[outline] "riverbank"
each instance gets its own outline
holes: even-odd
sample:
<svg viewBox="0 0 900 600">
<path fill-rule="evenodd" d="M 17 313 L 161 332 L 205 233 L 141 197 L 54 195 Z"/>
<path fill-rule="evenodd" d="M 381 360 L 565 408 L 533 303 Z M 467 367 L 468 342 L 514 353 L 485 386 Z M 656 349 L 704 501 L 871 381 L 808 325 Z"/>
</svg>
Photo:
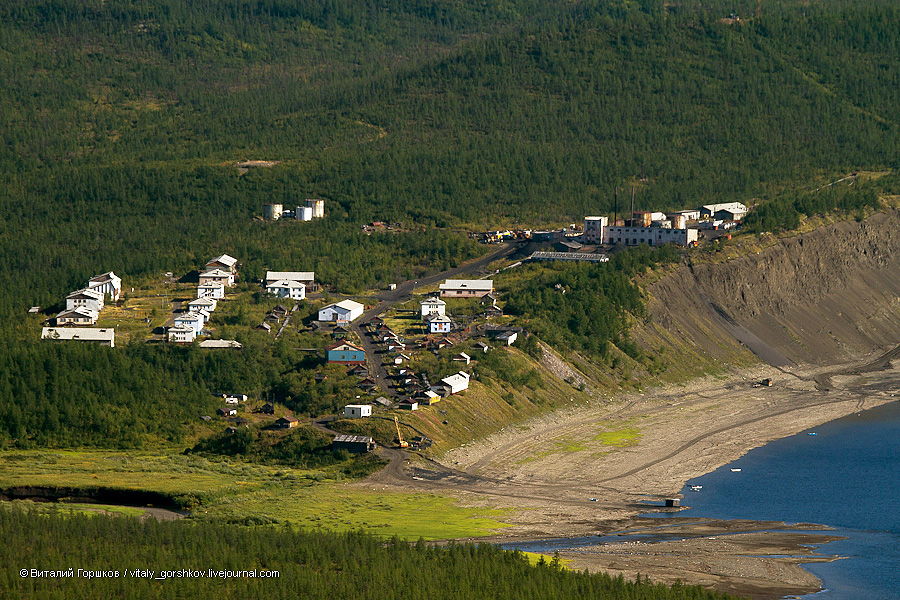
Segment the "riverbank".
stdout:
<svg viewBox="0 0 900 600">
<path fill-rule="evenodd" d="M 637 531 L 652 538 L 665 534 L 665 541 L 604 545 L 559 552 L 572 568 L 606 571 L 670 582 L 677 579 L 761 600 L 818 591 L 821 583 L 799 564 L 836 558 L 815 553 L 816 546 L 838 538 L 825 532 L 767 522 L 686 520 L 673 528 L 673 520 L 648 519 L 640 515 L 660 509 L 664 499 L 677 497 L 687 481 L 736 460 L 751 449 L 835 419 L 893 401 L 900 388 L 900 372 L 880 353 L 858 362 L 829 368 L 781 369 L 766 366 L 630 395 L 544 416 L 445 454 L 438 464 L 412 460 L 406 471 L 411 480 L 379 480 L 381 484 L 408 486 L 454 496 L 465 506 L 512 509 L 505 520 L 513 526 L 486 541 L 495 542 L 619 534 L 626 540 Z M 765 378 L 773 378 L 773 386 L 759 385 Z"/>
<path fill-rule="evenodd" d="M 817 562 L 827 562 L 840 558 L 818 553 L 818 547 L 842 537 L 827 533 L 827 529 L 813 525 L 787 525 L 777 522 L 698 520 L 690 520 L 674 525 L 670 522 L 661 525 L 658 519 L 650 519 L 653 523 L 642 523 L 638 519 L 631 531 L 619 532 L 625 541 L 585 547 L 559 554 L 574 569 L 600 570 L 629 578 L 648 577 L 652 580 L 671 584 L 678 580 L 757 600 L 778 599 L 790 595 L 802 595 L 819 591 L 822 585 L 817 578 L 799 565 Z M 637 535 L 651 539 L 655 536 L 669 538 L 646 542 L 627 540 Z"/>
</svg>

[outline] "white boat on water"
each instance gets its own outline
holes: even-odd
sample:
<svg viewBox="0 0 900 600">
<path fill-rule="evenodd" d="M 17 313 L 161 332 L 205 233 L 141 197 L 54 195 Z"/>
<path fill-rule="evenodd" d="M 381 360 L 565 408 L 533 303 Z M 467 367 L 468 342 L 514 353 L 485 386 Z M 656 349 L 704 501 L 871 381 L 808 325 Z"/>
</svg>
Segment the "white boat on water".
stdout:
<svg viewBox="0 0 900 600">
<path fill-rule="evenodd" d="M 694 485 L 689 488 L 693 491 L 699 491 L 702 489 L 702 485 Z"/>
<path fill-rule="evenodd" d="M 731 472 L 741 472 L 742 469 L 740 468 L 731 468 Z"/>
</svg>

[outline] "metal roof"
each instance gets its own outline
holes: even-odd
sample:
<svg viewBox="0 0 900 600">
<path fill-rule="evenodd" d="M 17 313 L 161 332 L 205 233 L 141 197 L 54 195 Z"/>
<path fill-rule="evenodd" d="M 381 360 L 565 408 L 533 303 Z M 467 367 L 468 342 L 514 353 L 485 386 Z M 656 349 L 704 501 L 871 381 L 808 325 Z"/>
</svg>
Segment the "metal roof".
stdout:
<svg viewBox="0 0 900 600">
<path fill-rule="evenodd" d="M 113 328 L 68 328 L 62 327 L 58 328 L 48 327 L 43 327 L 42 332 L 41 339 L 62 340 L 90 341 L 109 342 L 112 346 L 115 337 Z"/>
<path fill-rule="evenodd" d="M 560 252 L 534 252 L 527 260 L 557 260 L 580 261 L 603 262 L 608 262 L 610 257 L 606 254 L 594 254 L 582 253 Z"/>
<path fill-rule="evenodd" d="M 266 288 L 285 288 L 294 289 L 302 287 L 305 288 L 305 284 L 301 282 L 296 280 L 281 279 L 267 285 Z"/>
<path fill-rule="evenodd" d="M 439 289 L 444 290 L 450 289 L 454 290 L 458 289 L 485 290 L 491 291 L 493 288 L 493 280 L 458 280 L 448 279 L 444 283 L 440 284 Z"/>
<path fill-rule="evenodd" d="M 333 441 L 341 443 L 364 443 L 368 444 L 373 442 L 373 438 L 369 436 L 353 435 L 342 434 L 335 437 Z"/>
<path fill-rule="evenodd" d="M 207 265 L 218 262 L 227 266 L 232 267 L 238 260 L 226 254 L 224 254 L 219 256 L 212 259 L 206 263 Z"/>
<path fill-rule="evenodd" d="M 232 340 L 206 340 L 199 343 L 200 348 L 234 348 L 239 349 L 243 347 L 239 342 Z"/>
<path fill-rule="evenodd" d="M 308 281 L 314 281 L 314 272 L 291 272 L 267 271 L 266 276 L 266 281 L 286 280 L 303 282 Z"/>
<path fill-rule="evenodd" d="M 200 277 L 219 277 L 230 278 L 233 274 L 218 268 L 216 268 L 202 273 L 201 272 Z"/>
<path fill-rule="evenodd" d="M 105 294 L 94 289 L 88 288 L 77 290 L 71 293 L 66 296 L 67 299 L 76 297 L 81 295 L 90 297 L 99 300 L 103 300 Z"/>
</svg>

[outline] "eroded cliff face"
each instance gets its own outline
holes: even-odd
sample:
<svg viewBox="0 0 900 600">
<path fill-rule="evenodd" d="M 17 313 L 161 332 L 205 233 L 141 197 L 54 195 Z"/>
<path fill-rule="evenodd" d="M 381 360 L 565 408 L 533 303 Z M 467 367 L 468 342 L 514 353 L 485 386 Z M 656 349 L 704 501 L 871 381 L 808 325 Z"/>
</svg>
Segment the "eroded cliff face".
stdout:
<svg viewBox="0 0 900 600">
<path fill-rule="evenodd" d="M 648 307 L 653 319 L 654 338 L 706 355 L 715 360 L 732 360 L 750 350 L 764 361 L 781 366 L 809 363 L 834 364 L 900 344 L 900 211 L 880 213 L 862 222 L 844 222 L 782 241 L 758 254 L 719 264 L 691 264 L 651 286 Z"/>
</svg>

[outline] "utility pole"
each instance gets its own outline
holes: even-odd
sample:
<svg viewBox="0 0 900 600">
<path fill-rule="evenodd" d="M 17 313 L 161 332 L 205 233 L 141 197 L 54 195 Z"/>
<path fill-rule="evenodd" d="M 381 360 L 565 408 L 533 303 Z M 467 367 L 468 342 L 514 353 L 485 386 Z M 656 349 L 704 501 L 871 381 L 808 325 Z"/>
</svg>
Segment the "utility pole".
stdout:
<svg viewBox="0 0 900 600">
<path fill-rule="evenodd" d="M 613 226 L 617 226 L 617 222 L 618 200 L 618 186 L 615 186 L 614 199 L 614 219 Z"/>
<path fill-rule="evenodd" d="M 634 206 L 635 194 L 635 190 L 634 186 L 632 186 L 631 191 L 631 219 L 633 224 L 634 218 Z"/>
</svg>

